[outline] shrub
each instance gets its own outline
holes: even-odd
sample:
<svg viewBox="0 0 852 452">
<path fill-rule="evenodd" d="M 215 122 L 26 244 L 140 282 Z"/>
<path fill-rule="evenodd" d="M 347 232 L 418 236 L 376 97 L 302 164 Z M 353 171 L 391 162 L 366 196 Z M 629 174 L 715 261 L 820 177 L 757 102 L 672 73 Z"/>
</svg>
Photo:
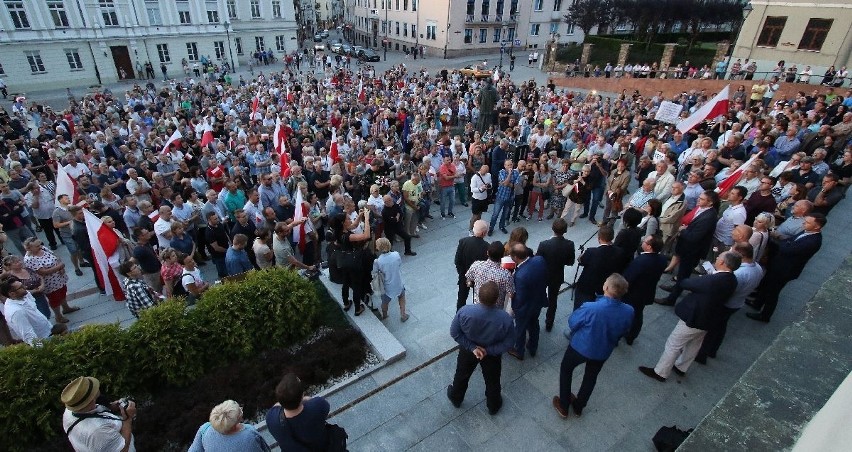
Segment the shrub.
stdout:
<svg viewBox="0 0 852 452">
<path fill-rule="evenodd" d="M 318 299 L 313 286 L 290 270 L 270 269 L 249 273 L 243 281 L 216 286 L 203 295 L 195 309 L 186 310 L 181 300 L 170 300 L 143 312 L 138 322 L 123 331 L 118 324 L 85 326 L 79 332 L 46 341 L 41 347 L 13 346 L 0 350 L 0 367 L 3 371 L 0 389 L 0 450 L 24 450 L 62 432 L 60 392 L 69 381 L 80 375 L 96 376 L 111 395 L 143 398 L 167 387 L 174 388 L 189 384 L 206 372 L 237 357 L 253 356 L 262 351 L 287 346 L 303 338 L 316 327 Z"/>
</svg>

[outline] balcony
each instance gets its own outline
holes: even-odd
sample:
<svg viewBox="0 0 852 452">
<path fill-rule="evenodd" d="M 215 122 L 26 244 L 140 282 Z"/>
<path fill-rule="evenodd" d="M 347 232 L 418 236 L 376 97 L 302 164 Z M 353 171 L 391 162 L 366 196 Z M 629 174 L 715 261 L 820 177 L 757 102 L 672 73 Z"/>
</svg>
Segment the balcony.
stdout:
<svg viewBox="0 0 852 452">
<path fill-rule="evenodd" d="M 370 9 L 368 14 L 368 18 L 373 19 L 379 19 L 379 14 L 377 9 Z"/>
<path fill-rule="evenodd" d="M 561 21 L 563 18 L 564 17 L 562 12 L 558 11 L 553 11 L 551 14 L 551 21 Z"/>
<path fill-rule="evenodd" d="M 470 23 L 474 22 L 475 15 L 469 14 L 465 16 L 465 21 L 466 23 Z"/>
<path fill-rule="evenodd" d="M 501 14 L 497 14 L 499 15 L 495 15 L 495 22 L 499 22 L 502 23 L 503 21 L 503 15 Z"/>
<path fill-rule="evenodd" d="M 485 14 L 486 15 L 481 15 L 480 22 L 486 23 L 489 22 L 489 15 Z"/>
</svg>

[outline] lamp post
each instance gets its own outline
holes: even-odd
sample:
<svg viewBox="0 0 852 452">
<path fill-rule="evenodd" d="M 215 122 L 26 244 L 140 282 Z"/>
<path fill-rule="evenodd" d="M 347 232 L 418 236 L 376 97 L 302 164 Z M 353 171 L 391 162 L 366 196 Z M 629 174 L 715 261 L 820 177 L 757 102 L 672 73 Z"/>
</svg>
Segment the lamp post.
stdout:
<svg viewBox="0 0 852 452">
<path fill-rule="evenodd" d="M 502 67 L 505 50 L 505 43 L 507 28 L 507 23 L 503 22 L 501 27 L 500 52 L 500 58 L 498 67 L 502 73 Z"/>
<path fill-rule="evenodd" d="M 234 63 L 231 42 L 229 32 L 230 26 L 231 24 L 226 20 L 223 24 L 224 27 L 226 32 L 226 35 L 228 43 L 228 47 L 230 59 L 231 69 L 232 72 L 235 72 L 236 70 Z"/>
<path fill-rule="evenodd" d="M 734 51 L 741 32 L 743 26 L 745 21 L 749 15 L 753 10 L 753 8 L 750 1 L 744 5 L 742 9 L 742 19 L 739 24 L 733 45 L 731 46 L 727 61 L 725 68 L 726 72 L 730 70 L 730 66 Z"/>
</svg>

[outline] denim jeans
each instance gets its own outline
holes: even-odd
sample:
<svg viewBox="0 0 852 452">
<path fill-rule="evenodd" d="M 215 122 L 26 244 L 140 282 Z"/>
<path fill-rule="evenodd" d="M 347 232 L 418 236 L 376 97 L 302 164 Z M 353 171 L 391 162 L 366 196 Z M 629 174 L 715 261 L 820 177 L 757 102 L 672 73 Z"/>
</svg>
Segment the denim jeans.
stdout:
<svg viewBox="0 0 852 452">
<path fill-rule="evenodd" d="M 513 200 L 510 198 L 505 200 L 499 200 L 495 201 L 494 208 L 490 221 L 490 230 L 493 231 L 497 223 L 498 215 L 500 220 L 499 227 L 501 228 L 505 228 L 512 205 Z"/>
<path fill-rule="evenodd" d="M 455 190 L 453 185 L 448 187 L 441 187 L 440 190 L 441 205 L 440 203 L 441 212 L 442 216 L 446 214 L 453 214 L 454 201 L 455 195 Z"/>
<path fill-rule="evenodd" d="M 600 203 L 603 197 L 604 187 L 599 185 L 591 190 L 588 202 L 584 207 L 583 212 L 584 214 L 588 214 L 589 220 L 594 220 Z"/>
</svg>

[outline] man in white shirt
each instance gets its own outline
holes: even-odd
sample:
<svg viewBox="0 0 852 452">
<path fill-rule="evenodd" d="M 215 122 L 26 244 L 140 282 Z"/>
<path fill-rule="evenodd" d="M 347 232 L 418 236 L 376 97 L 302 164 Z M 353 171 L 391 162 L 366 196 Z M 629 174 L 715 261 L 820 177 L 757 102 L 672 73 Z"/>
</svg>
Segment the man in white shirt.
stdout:
<svg viewBox="0 0 852 452">
<path fill-rule="evenodd" d="M 733 236 L 734 228 L 745 223 L 747 217 L 747 213 L 743 203 L 746 193 L 746 189 L 738 185 L 733 188 L 729 191 L 727 199 L 729 206 L 722 214 L 717 222 L 714 234 L 714 246 L 717 246 L 722 251 L 732 246 L 734 242 Z"/>
<path fill-rule="evenodd" d="M 64 334 L 67 330 L 66 324 L 60 323 L 52 326 L 47 318 L 37 308 L 33 297 L 24 287 L 19 279 L 12 277 L 0 282 L 0 294 L 7 299 L 0 307 L 13 339 L 23 342 L 31 346 L 35 346 L 37 340 L 46 338 L 55 334 Z"/>
<path fill-rule="evenodd" d="M 66 157 L 69 163 L 63 167 L 63 170 L 71 177 L 76 180 L 83 174 L 91 174 L 91 172 L 87 166 L 78 163 L 75 155 L 69 153 Z"/>
<path fill-rule="evenodd" d="M 132 168 L 127 170 L 128 179 L 125 184 L 128 192 L 137 197 L 137 200 L 151 202 L 151 197 L 150 193 L 152 188 L 148 182 L 144 178 L 140 177 L 135 169 Z"/>
<path fill-rule="evenodd" d="M 159 209 L 159 217 L 154 224 L 154 231 L 157 237 L 159 246 L 161 250 L 164 249 L 169 248 L 172 237 L 171 227 L 172 223 L 172 211 L 170 207 L 166 206 L 161 206 Z"/>
<path fill-rule="evenodd" d="M 664 203 L 671 195 L 671 187 L 675 180 L 674 176 L 668 170 L 668 165 L 665 161 L 661 161 L 656 164 L 656 172 L 648 175 L 647 179 L 653 179 L 654 183 L 654 197 Z"/>
<path fill-rule="evenodd" d="M 61 400 L 66 407 L 62 418 L 63 427 L 74 450 L 83 451 L 136 452 L 132 430 L 132 421 L 136 415 L 136 405 L 134 401 L 128 401 L 126 406 L 121 404 L 117 401 L 110 405 L 117 407 L 119 414 L 115 414 L 109 407 L 97 403 L 97 399 L 100 395 L 99 386 L 99 380 L 93 377 L 78 377 L 67 385 L 62 391 Z"/>
</svg>

